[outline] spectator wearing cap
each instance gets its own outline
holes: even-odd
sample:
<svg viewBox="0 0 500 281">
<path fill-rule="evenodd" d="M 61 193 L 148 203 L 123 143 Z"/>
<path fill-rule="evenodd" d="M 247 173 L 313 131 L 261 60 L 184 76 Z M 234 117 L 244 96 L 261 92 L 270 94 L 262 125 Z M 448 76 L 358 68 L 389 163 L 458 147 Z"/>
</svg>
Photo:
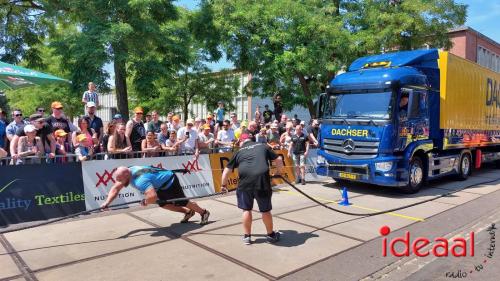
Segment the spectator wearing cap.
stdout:
<svg viewBox="0 0 500 281">
<path fill-rule="evenodd" d="M 126 127 L 123 123 L 119 123 L 116 127 L 114 134 L 110 136 L 108 142 L 107 147 L 108 157 L 112 159 L 123 159 L 128 158 L 128 153 L 132 151 L 132 146 L 129 138 L 126 134 Z"/>
<path fill-rule="evenodd" d="M 280 147 L 280 136 L 281 136 L 278 131 L 278 126 L 274 123 L 272 124 L 271 125 L 270 130 L 266 133 L 269 133 L 267 135 L 268 145 L 269 145 L 271 149 L 279 149 Z"/>
<path fill-rule="evenodd" d="M 92 147 L 88 147 L 87 145 L 89 141 L 86 134 L 78 134 L 76 137 L 77 145 L 75 149 L 75 153 L 77 156 L 79 161 L 85 161 L 90 160 L 93 154 L 93 150 Z"/>
<path fill-rule="evenodd" d="M 56 143 L 56 154 L 63 157 L 60 157 L 56 158 L 56 163 L 66 163 L 67 161 L 66 155 L 71 152 L 71 149 L 68 143 L 65 142 L 66 136 L 67 138 L 67 134 L 64 130 L 58 129 L 53 133 Z"/>
<path fill-rule="evenodd" d="M 132 150 L 135 152 L 141 151 L 142 140 L 146 138 L 146 134 L 143 122 L 142 121 L 143 111 L 142 107 L 136 107 L 134 110 L 134 117 L 126 123 L 126 131 L 125 135 L 129 138 L 132 146 Z M 138 157 L 140 155 L 135 155 Z"/>
<path fill-rule="evenodd" d="M 148 124 L 147 132 L 148 131 L 152 131 L 156 134 L 160 133 L 161 125 L 164 123 L 160 120 L 159 119 L 159 115 L 157 111 L 155 110 L 151 112 L 151 120 Z"/>
<path fill-rule="evenodd" d="M 118 113 L 113 116 L 113 120 L 116 124 L 123 123 L 124 123 L 124 120 L 121 114 Z"/>
<path fill-rule="evenodd" d="M 209 124 L 211 132 L 211 133 L 215 134 L 215 121 L 212 114 L 208 114 L 206 118 L 206 123 Z"/>
<path fill-rule="evenodd" d="M 51 126 L 54 131 L 60 129 L 64 130 L 67 134 L 68 133 L 67 137 L 66 142 L 71 143 L 70 136 L 71 131 L 70 123 L 66 117 L 64 117 L 63 113 L 63 107 L 62 103 L 58 101 L 54 101 L 51 105 L 52 113 L 46 120 L 47 123 Z"/>
<path fill-rule="evenodd" d="M 36 136 L 36 129 L 34 125 L 28 124 L 23 127 L 24 134 L 26 135 L 19 138 L 19 142 L 17 148 L 17 152 L 18 158 L 16 162 L 17 165 L 22 164 L 40 164 L 40 159 L 39 157 L 43 155 L 44 151 L 40 138 Z M 24 158 L 29 156 L 33 156 L 29 158 Z"/>
<path fill-rule="evenodd" d="M 198 133 L 201 133 L 203 131 L 202 124 L 202 119 L 200 117 L 196 117 L 194 121 L 194 129 L 198 131 Z"/>
<path fill-rule="evenodd" d="M 174 115 L 172 118 L 172 121 L 169 126 L 169 131 L 176 130 L 174 131 L 178 131 L 181 127 L 180 121 L 180 117 L 178 115 Z"/>
<path fill-rule="evenodd" d="M 231 128 L 233 131 L 237 130 L 240 126 L 240 122 L 238 121 L 236 113 L 232 112 L 231 114 L 230 112 L 230 116 L 231 120 L 230 119 L 231 124 Z"/>
<path fill-rule="evenodd" d="M 207 124 L 206 124 L 202 126 L 202 131 L 199 136 L 199 142 L 200 152 L 204 154 L 212 153 L 213 151 L 215 139 L 214 134 L 210 132 L 211 127 Z"/>
<path fill-rule="evenodd" d="M 218 128 L 220 128 L 223 126 L 224 116 L 225 118 L 225 113 L 224 102 L 220 101 L 218 103 L 218 107 L 214 112 L 217 124 L 218 124 Z"/>
<path fill-rule="evenodd" d="M 44 118 L 40 114 L 36 113 L 29 116 L 30 124 L 34 126 L 36 130 L 36 135 L 40 138 L 40 142 L 43 148 L 42 153 L 43 154 L 47 153 L 49 158 L 55 158 L 56 146 L 55 140 L 52 134 L 53 129 L 50 125 L 46 123 Z M 10 144 L 11 154 L 15 160 L 17 154 L 19 139 L 21 137 L 26 136 L 24 129 L 18 129 Z"/>
<path fill-rule="evenodd" d="M 97 108 L 99 105 L 99 99 L 98 94 L 96 91 L 96 87 L 94 83 L 93 82 L 89 82 L 88 85 L 88 90 L 83 93 L 82 99 L 82 103 L 85 105 L 89 102 L 94 102 Z"/>
<path fill-rule="evenodd" d="M 262 114 L 264 121 L 265 125 L 266 124 L 272 121 L 273 112 L 269 109 L 269 105 L 266 104 L 264 107 L 264 110 Z"/>
<path fill-rule="evenodd" d="M 219 152 L 227 152 L 232 150 L 234 145 L 235 139 L 234 132 L 231 127 L 230 125 L 230 121 L 229 120 L 225 120 L 221 129 L 222 130 L 219 130 L 217 134 L 217 138 L 215 144 L 220 148 Z"/>
<path fill-rule="evenodd" d="M 6 135 L 9 141 L 12 141 L 18 129 L 22 129 L 29 122 L 24 121 L 22 111 L 19 109 L 15 109 L 12 113 L 13 121 L 9 124 L 7 125 L 6 130 Z M 12 151 L 11 154 L 12 156 Z"/>
<path fill-rule="evenodd" d="M 249 121 L 245 120 L 241 122 L 241 126 L 237 129 L 234 131 L 235 139 L 239 140 L 240 137 L 242 132 L 246 130 L 248 126 L 248 122 Z"/>
<path fill-rule="evenodd" d="M 104 134 L 104 127 L 102 119 L 95 114 L 96 112 L 96 105 L 94 102 L 90 101 L 91 102 L 88 102 L 86 107 L 87 109 L 87 115 L 89 123 L 89 127 L 94 130 L 94 131 L 97 135 L 97 144 L 94 148 L 94 152 L 96 153 L 100 153 L 101 152 L 100 145 L 102 143 L 102 139 Z"/>
<path fill-rule="evenodd" d="M 180 148 L 182 154 L 189 154 L 189 155 L 193 154 L 197 157 L 199 154 L 199 147 L 198 132 L 194 128 L 194 120 L 189 118 L 186 122 L 186 126 L 181 128 L 177 132 L 177 139 L 182 142 Z"/>
</svg>

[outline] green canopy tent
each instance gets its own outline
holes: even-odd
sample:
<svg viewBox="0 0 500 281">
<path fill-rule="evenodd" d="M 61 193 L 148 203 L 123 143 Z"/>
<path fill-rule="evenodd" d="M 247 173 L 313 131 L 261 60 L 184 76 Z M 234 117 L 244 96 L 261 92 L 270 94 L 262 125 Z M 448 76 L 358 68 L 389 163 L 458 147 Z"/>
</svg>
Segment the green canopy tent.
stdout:
<svg viewBox="0 0 500 281">
<path fill-rule="evenodd" d="M 53 83 L 71 83 L 70 81 L 48 74 L 43 73 L 18 66 L 2 62 L 0 62 L 0 91 L 10 89 L 17 89 L 37 85 L 43 85 Z"/>
</svg>

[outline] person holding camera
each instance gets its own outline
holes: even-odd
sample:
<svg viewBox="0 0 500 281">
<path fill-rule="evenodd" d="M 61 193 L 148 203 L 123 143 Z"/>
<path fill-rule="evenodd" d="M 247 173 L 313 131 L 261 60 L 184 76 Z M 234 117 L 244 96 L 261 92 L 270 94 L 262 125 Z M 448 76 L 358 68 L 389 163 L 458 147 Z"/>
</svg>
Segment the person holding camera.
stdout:
<svg viewBox="0 0 500 281">
<path fill-rule="evenodd" d="M 177 139 L 181 142 L 180 147 L 180 153 L 184 155 L 195 155 L 197 158 L 199 155 L 199 143 L 198 133 L 194 126 L 194 120 L 189 118 L 186 122 L 186 126 L 179 129 L 177 135 Z"/>
</svg>

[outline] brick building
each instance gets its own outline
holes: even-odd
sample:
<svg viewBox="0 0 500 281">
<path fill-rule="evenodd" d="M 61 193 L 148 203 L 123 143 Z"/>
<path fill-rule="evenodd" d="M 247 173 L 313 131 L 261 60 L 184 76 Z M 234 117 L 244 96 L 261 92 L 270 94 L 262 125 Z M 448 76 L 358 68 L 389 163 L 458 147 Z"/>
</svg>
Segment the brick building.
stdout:
<svg viewBox="0 0 500 281">
<path fill-rule="evenodd" d="M 454 46 L 450 50 L 451 53 L 475 62 L 483 66 L 491 69 L 497 72 L 500 72 L 500 44 L 492 39 L 469 27 L 465 26 L 450 30 L 449 36 Z"/>
</svg>

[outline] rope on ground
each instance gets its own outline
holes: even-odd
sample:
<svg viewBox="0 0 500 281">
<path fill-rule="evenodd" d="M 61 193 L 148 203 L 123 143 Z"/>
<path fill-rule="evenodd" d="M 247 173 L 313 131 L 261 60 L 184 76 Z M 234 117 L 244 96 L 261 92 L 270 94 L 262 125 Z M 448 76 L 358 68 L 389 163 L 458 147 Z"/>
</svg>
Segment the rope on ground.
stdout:
<svg viewBox="0 0 500 281">
<path fill-rule="evenodd" d="M 401 206 L 396 208 L 370 213 L 354 213 L 341 210 L 333 208 L 323 203 L 307 194 L 301 190 L 284 177 L 280 175 L 275 175 L 274 178 L 281 178 L 289 185 L 298 192 L 317 204 L 322 206 L 332 211 L 348 215 L 358 216 L 362 216 L 366 217 L 389 213 L 408 208 L 439 199 L 439 198 L 446 197 L 474 186 L 479 186 L 477 185 L 492 183 L 500 180 L 500 178 L 484 182 L 479 183 L 471 184 L 459 189 L 442 194 L 428 199 L 407 205 Z"/>
</svg>

